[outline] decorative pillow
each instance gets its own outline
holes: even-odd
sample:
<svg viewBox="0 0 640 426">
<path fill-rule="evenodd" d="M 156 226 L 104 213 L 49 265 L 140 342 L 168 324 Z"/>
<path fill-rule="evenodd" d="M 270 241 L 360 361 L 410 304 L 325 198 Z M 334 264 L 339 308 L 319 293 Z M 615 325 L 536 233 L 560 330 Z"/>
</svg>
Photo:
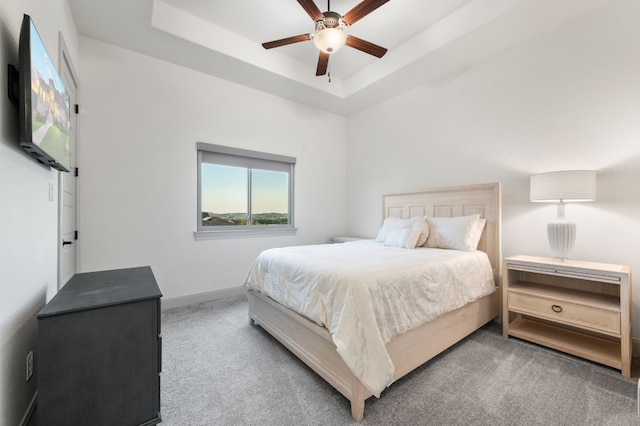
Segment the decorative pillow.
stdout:
<svg viewBox="0 0 640 426">
<path fill-rule="evenodd" d="M 487 221 L 486 218 L 479 218 L 476 224 L 471 233 L 470 238 L 471 247 L 473 247 L 473 250 L 476 250 L 480 240 Z"/>
<path fill-rule="evenodd" d="M 477 245 L 482 234 L 483 224 L 481 230 L 479 225 L 480 217 L 478 213 L 470 216 L 450 217 L 425 217 L 429 227 L 429 235 L 425 247 L 462 250 L 467 251 L 473 251 L 477 249 Z"/>
<path fill-rule="evenodd" d="M 389 217 L 385 219 L 382 226 L 377 234 L 376 241 L 384 243 L 388 234 L 394 230 L 406 228 L 419 230 L 419 237 L 416 246 L 422 246 L 427 240 L 429 233 L 429 228 L 427 223 L 423 217 L 416 216 L 409 219 L 404 219 L 393 217 Z"/>
<path fill-rule="evenodd" d="M 418 240 L 416 244 L 417 247 L 423 246 L 426 242 L 428 238 L 429 234 L 429 227 L 427 223 L 423 217 L 416 216 L 409 219 L 409 223 L 412 229 L 418 229 L 420 232 Z"/>
<path fill-rule="evenodd" d="M 388 233 L 384 242 L 385 247 L 386 246 L 404 248 L 409 249 L 413 249 L 415 248 L 421 233 L 418 228 L 399 228 L 392 230 Z"/>
</svg>

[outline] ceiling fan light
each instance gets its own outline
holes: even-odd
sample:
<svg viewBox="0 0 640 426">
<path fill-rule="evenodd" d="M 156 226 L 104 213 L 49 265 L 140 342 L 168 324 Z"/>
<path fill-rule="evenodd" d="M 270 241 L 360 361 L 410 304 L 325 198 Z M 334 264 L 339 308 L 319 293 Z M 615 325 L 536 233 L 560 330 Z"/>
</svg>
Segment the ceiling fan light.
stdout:
<svg viewBox="0 0 640 426">
<path fill-rule="evenodd" d="M 313 41 L 317 48 L 327 53 L 333 53 L 340 49 L 345 44 L 347 36 L 342 29 L 336 28 L 325 28 L 315 34 Z"/>
</svg>

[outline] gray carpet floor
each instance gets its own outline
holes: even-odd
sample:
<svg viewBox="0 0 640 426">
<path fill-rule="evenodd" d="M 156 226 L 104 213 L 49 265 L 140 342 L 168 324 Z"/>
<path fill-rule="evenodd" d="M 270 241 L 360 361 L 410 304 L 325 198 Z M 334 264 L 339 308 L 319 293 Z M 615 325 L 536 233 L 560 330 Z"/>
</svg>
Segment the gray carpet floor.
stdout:
<svg viewBox="0 0 640 426">
<path fill-rule="evenodd" d="M 500 325 L 489 324 L 389 387 L 378 399 L 372 397 L 366 401 L 363 425 L 640 425 L 636 402 L 636 384 L 622 378 L 619 371 L 516 339 L 502 337 Z M 162 313 L 163 367 L 161 378 L 161 414 L 164 425 L 353 425 L 348 401 L 301 362 L 260 327 L 248 325 L 247 301 L 243 296 L 168 310 Z"/>
</svg>

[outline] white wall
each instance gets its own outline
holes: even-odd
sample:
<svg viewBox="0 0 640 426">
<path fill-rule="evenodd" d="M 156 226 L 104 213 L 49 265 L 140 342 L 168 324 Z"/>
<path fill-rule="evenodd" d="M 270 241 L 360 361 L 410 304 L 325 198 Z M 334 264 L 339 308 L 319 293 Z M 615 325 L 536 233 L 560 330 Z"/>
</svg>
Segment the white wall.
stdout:
<svg viewBox="0 0 640 426">
<path fill-rule="evenodd" d="M 241 286 L 252 261 L 260 251 L 269 247 L 327 242 L 329 236 L 345 232 L 345 147 L 346 119 L 91 39 L 82 37 L 80 45 L 82 75 L 79 134 L 81 140 L 79 197 L 80 221 L 80 271 L 88 271 L 146 265 L 151 266 L 166 299 L 232 288 Z M 295 180 L 295 224 L 298 229 L 297 236 L 266 237 L 195 241 L 197 168 L 196 145 L 198 141 L 297 157 Z"/>
<path fill-rule="evenodd" d="M 37 314 L 45 302 L 46 296 L 52 297 L 57 286 L 57 196 L 58 172 L 39 164 L 19 147 L 18 134 L 18 110 L 7 98 L 7 63 L 18 65 L 18 40 L 23 14 L 29 14 L 34 21 L 49 53 L 56 64 L 58 56 L 58 31 L 62 32 L 73 59 L 77 56 L 77 35 L 66 0 L 0 0 L 0 63 L 0 79 L 3 89 L 0 98 L 0 210 L 0 425 L 18 425 L 36 392 L 36 375 L 29 382 L 25 382 L 25 359 L 28 352 L 36 349 Z M 54 185 L 54 200 L 49 202 L 49 184 Z"/>
<path fill-rule="evenodd" d="M 354 235 L 375 236 L 381 217 L 369 213 L 381 211 L 381 194 L 438 186 L 501 181 L 503 185 L 503 252 L 505 256 L 518 254 L 549 255 L 545 224 L 556 216 L 555 206 L 529 203 L 528 177 L 533 173 L 569 169 L 593 169 L 598 171 L 597 202 L 568 205 L 566 212 L 568 217 L 577 223 L 578 232 L 573 258 L 631 265 L 635 271 L 640 271 L 640 258 L 636 253 L 640 231 L 640 33 L 640 1 L 624 0 L 611 3 L 487 60 L 483 63 L 439 78 L 350 118 L 347 127 L 347 162 L 348 228 Z M 634 292 L 634 336 L 640 339 L 640 288 Z"/>
</svg>

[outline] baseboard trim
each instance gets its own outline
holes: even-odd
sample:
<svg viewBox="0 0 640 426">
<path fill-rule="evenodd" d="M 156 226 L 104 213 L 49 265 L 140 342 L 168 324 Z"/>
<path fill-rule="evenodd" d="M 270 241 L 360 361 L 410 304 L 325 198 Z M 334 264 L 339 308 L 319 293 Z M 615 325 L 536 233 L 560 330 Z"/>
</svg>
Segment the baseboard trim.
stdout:
<svg viewBox="0 0 640 426">
<path fill-rule="evenodd" d="M 170 298 L 162 298 L 161 306 L 163 311 L 169 309 L 195 304 L 217 300 L 241 295 L 245 294 L 246 289 L 242 286 L 224 289 L 189 295 Z"/>
<path fill-rule="evenodd" d="M 35 410 L 36 405 L 37 401 L 37 393 L 38 395 L 37 389 L 32 398 L 22 419 L 19 424 L 21 426 L 27 426 Z"/>
</svg>

